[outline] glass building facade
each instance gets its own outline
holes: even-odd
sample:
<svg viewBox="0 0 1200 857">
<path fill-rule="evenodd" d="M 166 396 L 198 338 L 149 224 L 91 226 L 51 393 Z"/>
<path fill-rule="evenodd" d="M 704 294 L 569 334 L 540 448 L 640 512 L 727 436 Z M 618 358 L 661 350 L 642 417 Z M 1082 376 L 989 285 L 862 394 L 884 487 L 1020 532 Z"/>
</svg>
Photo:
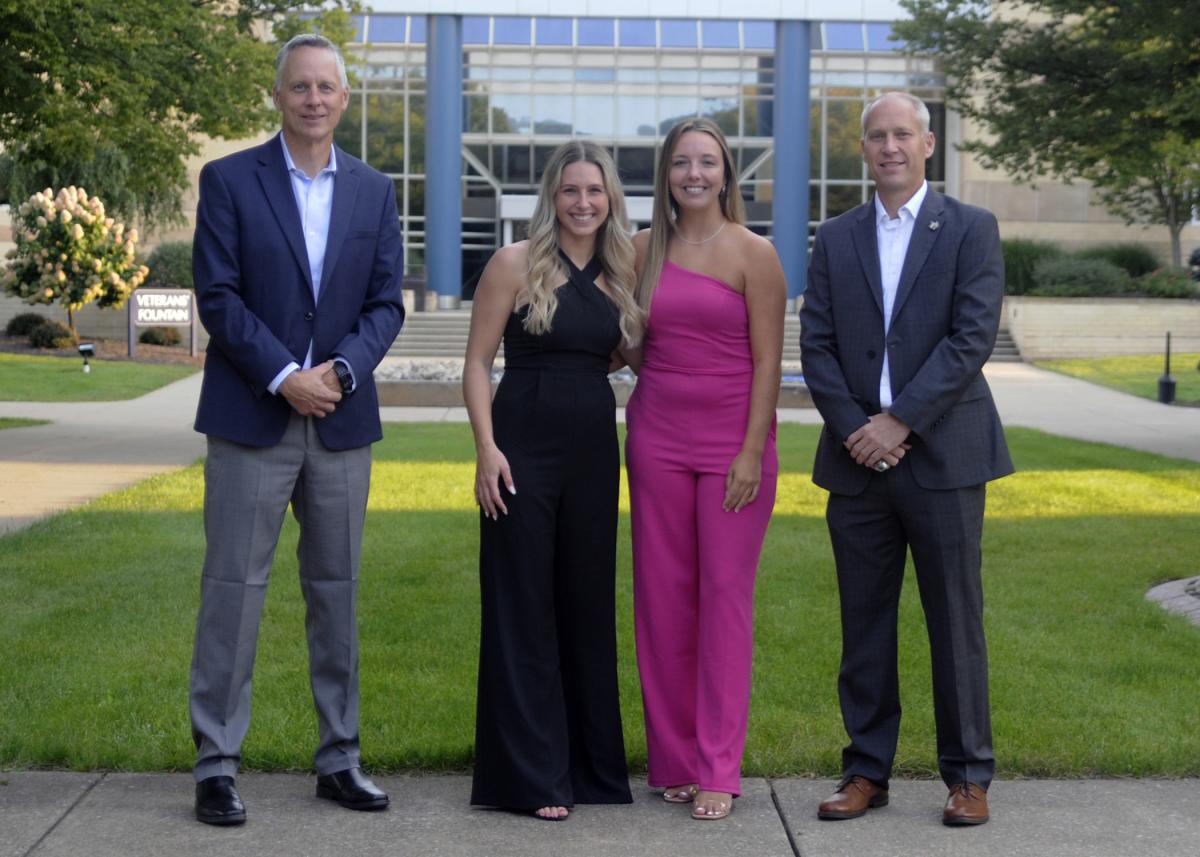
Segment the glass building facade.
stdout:
<svg viewBox="0 0 1200 857">
<path fill-rule="evenodd" d="M 462 276 L 469 284 L 498 245 L 523 236 L 524 221 L 502 217 L 503 199 L 534 195 L 544 162 L 554 147 L 575 136 L 588 136 L 612 149 L 629 198 L 651 196 L 656 151 L 669 127 L 684 116 L 707 115 L 719 124 L 733 148 L 751 229 L 771 236 L 774 162 L 787 154 L 773 151 L 776 27 L 772 21 L 676 19 L 493 17 L 469 16 L 462 18 Z M 859 150 L 860 115 L 866 101 L 885 90 L 904 89 L 924 99 L 931 109 L 933 132 L 945 142 L 941 79 L 931 60 L 902 56 L 886 22 L 825 22 L 811 27 L 809 228 L 868 199 L 870 184 Z M 352 102 L 336 134 L 339 145 L 395 179 L 410 276 L 425 273 L 426 16 L 377 14 L 358 18 L 356 39 L 348 54 L 352 77 Z M 939 145 L 927 171 L 935 188 L 944 185 L 944 145 Z M 636 215 L 649 207 L 632 203 L 631 210 Z"/>
</svg>

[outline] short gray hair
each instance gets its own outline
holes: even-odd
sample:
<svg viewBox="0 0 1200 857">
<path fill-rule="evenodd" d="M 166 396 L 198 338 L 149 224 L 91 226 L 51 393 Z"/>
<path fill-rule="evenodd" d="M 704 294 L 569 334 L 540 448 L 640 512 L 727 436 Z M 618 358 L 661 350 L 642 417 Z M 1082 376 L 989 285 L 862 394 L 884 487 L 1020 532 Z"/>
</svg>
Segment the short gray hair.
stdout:
<svg viewBox="0 0 1200 857">
<path fill-rule="evenodd" d="M 912 106 L 916 114 L 922 134 L 928 133 L 930 129 L 930 111 L 923 101 L 910 93 L 902 91 L 889 91 L 880 95 L 868 103 L 862 112 L 861 119 L 862 135 L 865 140 L 868 117 L 873 109 L 885 99 L 898 98 L 907 102 Z"/>
<path fill-rule="evenodd" d="M 323 36 L 313 33 L 303 33 L 295 36 L 280 48 L 275 61 L 275 75 L 274 90 L 280 90 L 282 83 L 282 72 L 287 60 L 291 53 L 300 48 L 307 47 L 313 47 L 327 50 L 333 53 L 336 62 L 341 85 L 344 90 L 349 90 L 349 84 L 344 59 L 340 51 L 334 43 Z"/>
</svg>

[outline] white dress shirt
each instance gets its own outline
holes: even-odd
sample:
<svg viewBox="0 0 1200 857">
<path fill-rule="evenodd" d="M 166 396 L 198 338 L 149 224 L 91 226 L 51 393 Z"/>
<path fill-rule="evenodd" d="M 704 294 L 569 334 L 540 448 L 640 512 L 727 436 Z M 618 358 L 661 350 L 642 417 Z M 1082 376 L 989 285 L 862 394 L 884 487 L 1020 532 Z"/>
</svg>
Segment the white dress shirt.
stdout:
<svg viewBox="0 0 1200 857">
<path fill-rule="evenodd" d="M 288 149 L 284 136 L 279 136 L 289 174 L 290 182 L 300 218 L 312 282 L 314 301 L 318 298 L 330 225 L 336 170 L 336 150 L 331 146 L 329 163 L 313 178 L 308 177 L 295 163 Z M 268 386 L 268 390 L 274 394 L 284 379 L 301 367 L 294 362 L 289 362 Z M 307 369 L 312 367 L 312 345 L 311 341 L 302 367 Z"/>
<path fill-rule="evenodd" d="M 900 207 L 897 218 L 891 218 L 877 194 L 875 200 L 877 243 L 881 278 L 885 341 L 889 329 L 903 265 L 913 232 L 915 221 L 928 189 L 928 183 L 924 181 L 915 194 Z M 879 392 L 881 409 L 886 411 L 893 403 L 888 352 L 885 342 Z"/>
</svg>

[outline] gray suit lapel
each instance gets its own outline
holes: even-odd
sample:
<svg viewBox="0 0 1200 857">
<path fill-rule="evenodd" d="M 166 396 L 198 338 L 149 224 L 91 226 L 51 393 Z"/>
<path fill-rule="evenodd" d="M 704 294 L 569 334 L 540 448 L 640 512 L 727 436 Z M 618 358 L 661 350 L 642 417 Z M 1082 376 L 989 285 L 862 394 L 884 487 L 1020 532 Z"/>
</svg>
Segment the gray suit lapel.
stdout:
<svg viewBox="0 0 1200 857">
<path fill-rule="evenodd" d="M 882 318 L 883 310 L 883 301 L 880 268 L 874 212 L 874 202 L 871 201 L 862 206 L 852 233 L 854 244 L 874 301 Z"/>
<path fill-rule="evenodd" d="M 896 319 L 911 292 L 918 274 L 922 269 L 938 237 L 945 227 L 944 218 L 944 198 L 930 188 L 915 220 L 911 237 L 902 269 L 892 313 L 892 322 Z"/>
<path fill-rule="evenodd" d="M 339 149 L 337 153 L 337 169 L 335 173 L 331 217 L 327 238 L 325 257 L 323 266 L 321 287 L 318 293 L 318 304 L 323 300 L 344 243 L 355 205 L 360 180 L 349 158 Z"/>
<path fill-rule="evenodd" d="M 282 143 L 278 135 L 262 147 L 258 177 L 269 205 L 308 284 L 311 295 L 312 287 L 312 278 L 298 210 L 282 149 Z"/>
</svg>

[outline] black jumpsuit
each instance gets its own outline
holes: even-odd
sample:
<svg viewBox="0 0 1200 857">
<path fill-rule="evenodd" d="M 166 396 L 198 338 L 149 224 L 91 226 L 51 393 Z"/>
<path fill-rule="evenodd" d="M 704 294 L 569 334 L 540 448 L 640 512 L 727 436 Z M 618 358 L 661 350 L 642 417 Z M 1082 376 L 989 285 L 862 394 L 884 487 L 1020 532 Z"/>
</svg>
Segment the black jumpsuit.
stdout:
<svg viewBox="0 0 1200 857">
<path fill-rule="evenodd" d="M 619 485 L 619 461 L 614 398 L 606 376 L 610 357 L 620 338 L 617 309 L 593 282 L 601 267 L 595 258 L 582 272 L 562 256 L 572 277 L 556 291 L 558 305 L 550 332 L 533 336 L 522 327 L 525 307 L 509 316 L 504 335 L 506 369 L 492 404 L 495 443 L 508 459 L 517 494 L 500 486 L 508 512 L 495 521 L 481 515 L 480 560 L 482 622 L 472 803 L 522 810 L 587 803 L 630 803 L 617 685 L 614 587 Z"/>
</svg>

